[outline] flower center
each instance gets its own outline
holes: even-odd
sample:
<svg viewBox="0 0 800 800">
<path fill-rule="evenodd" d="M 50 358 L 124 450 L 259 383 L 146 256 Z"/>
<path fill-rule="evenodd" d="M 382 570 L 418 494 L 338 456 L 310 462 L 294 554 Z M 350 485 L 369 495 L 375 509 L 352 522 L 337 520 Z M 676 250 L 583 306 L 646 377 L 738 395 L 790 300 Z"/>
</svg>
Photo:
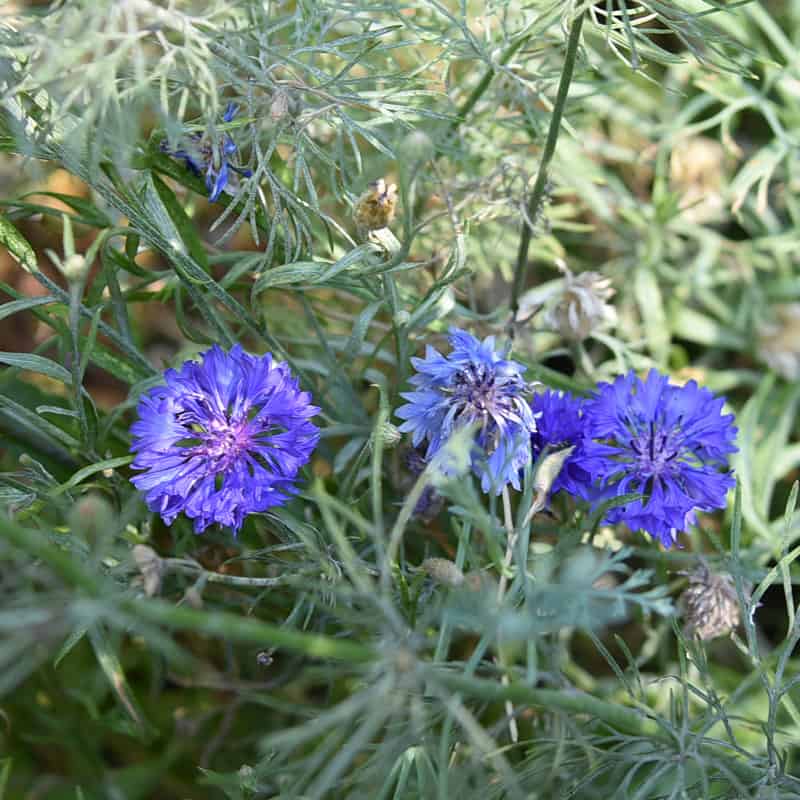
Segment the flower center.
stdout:
<svg viewBox="0 0 800 800">
<path fill-rule="evenodd" d="M 638 471 L 649 477 L 656 477 L 674 471 L 675 466 L 673 462 L 681 451 L 680 429 L 666 430 L 657 428 L 655 422 L 651 421 L 646 429 L 641 430 L 633 435 L 630 445 L 635 455 L 635 461 Z"/>
<path fill-rule="evenodd" d="M 498 408 L 498 392 L 495 383 L 495 375 L 493 370 L 482 364 L 470 364 L 463 369 L 456 373 L 453 379 L 453 396 L 455 401 L 464 407 L 463 413 L 471 417 L 478 416 L 483 416 Z"/>
</svg>

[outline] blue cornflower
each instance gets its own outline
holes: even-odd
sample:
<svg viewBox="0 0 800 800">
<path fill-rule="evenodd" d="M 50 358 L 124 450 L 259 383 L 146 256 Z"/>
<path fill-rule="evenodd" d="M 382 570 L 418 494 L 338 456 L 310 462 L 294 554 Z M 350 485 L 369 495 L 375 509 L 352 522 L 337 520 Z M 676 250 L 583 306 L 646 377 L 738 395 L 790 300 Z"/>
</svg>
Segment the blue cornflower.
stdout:
<svg viewBox="0 0 800 800">
<path fill-rule="evenodd" d="M 597 494 L 594 485 L 597 472 L 604 462 L 603 456 L 589 454 L 587 450 L 593 431 L 592 419 L 585 419 L 582 399 L 573 397 L 569 392 L 558 392 L 549 389 L 534 395 L 531 401 L 531 408 L 536 417 L 537 429 L 532 435 L 533 459 L 538 458 L 544 450 L 554 451 L 573 446 L 573 451 L 563 464 L 550 489 L 550 495 L 562 490 L 588 501 Z"/>
<path fill-rule="evenodd" d="M 230 179 L 230 169 L 245 177 L 251 177 L 252 171 L 230 163 L 230 158 L 237 150 L 237 146 L 229 134 L 225 134 L 219 147 L 218 160 L 216 159 L 213 146 L 207 135 L 197 133 L 191 135 L 191 146 L 187 149 L 171 150 L 163 144 L 163 149 L 174 157 L 182 159 L 194 174 L 205 179 L 210 201 L 215 202 L 225 189 Z M 232 122 L 238 111 L 238 107 L 233 103 L 229 103 L 223 116 L 223 122 Z"/>
<path fill-rule="evenodd" d="M 198 534 L 213 522 L 239 530 L 246 515 L 283 504 L 293 492 L 297 473 L 308 461 L 318 441 L 319 431 L 309 420 L 320 410 L 311 404 L 311 394 L 301 391 L 286 362 L 276 362 L 270 354 L 259 357 L 247 354 L 238 344 L 227 353 L 216 345 L 202 355 L 202 362 L 186 361 L 178 372 L 171 369 L 165 372 L 166 385 L 155 386 L 142 396 L 137 407 L 139 419 L 131 428 L 135 458 L 131 467 L 142 472 L 131 479 L 142 492 L 151 511 L 158 512 L 168 525 L 183 511 L 191 519 Z"/>
<path fill-rule="evenodd" d="M 604 466 L 596 472 L 601 481 L 601 490 L 597 502 L 630 493 L 641 493 L 645 498 L 608 511 L 605 520 L 609 523 L 625 522 L 632 530 L 643 529 L 669 547 L 676 541 L 677 535 L 695 522 L 696 511 L 708 511 L 726 507 L 726 492 L 735 484 L 728 466 L 729 454 L 736 451 L 734 416 L 721 414 L 725 399 L 691 381 L 683 386 L 669 385 L 667 377 L 652 369 L 644 382 L 632 371 L 610 383 L 600 384 L 594 396 L 583 405 L 584 418 L 591 421 L 592 435 L 598 440 L 586 446 L 587 455 L 603 459 Z"/>
<path fill-rule="evenodd" d="M 409 402 L 396 411 L 397 416 L 405 421 L 400 427 L 401 432 L 412 432 L 412 441 L 415 448 L 427 440 L 426 460 L 430 460 L 458 429 L 472 425 L 476 427 L 475 446 L 472 456 L 473 469 L 480 477 L 483 491 L 499 493 L 509 483 L 516 489 L 520 489 L 520 472 L 531 460 L 530 434 L 536 430 L 533 412 L 524 397 L 528 387 L 522 377 L 525 367 L 496 353 L 494 337 L 488 337 L 482 342 L 467 332 L 451 328 L 449 335 L 452 352 L 446 357 L 429 345 L 424 358 L 413 358 L 412 363 L 418 372 L 410 380 L 417 390 L 400 395 Z"/>
</svg>

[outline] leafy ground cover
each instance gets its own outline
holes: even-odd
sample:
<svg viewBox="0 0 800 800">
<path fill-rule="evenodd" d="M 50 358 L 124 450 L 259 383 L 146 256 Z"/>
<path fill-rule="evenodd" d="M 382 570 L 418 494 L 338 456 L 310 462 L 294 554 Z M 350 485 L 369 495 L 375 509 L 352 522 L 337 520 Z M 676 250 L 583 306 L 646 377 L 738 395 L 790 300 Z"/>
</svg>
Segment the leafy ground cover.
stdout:
<svg viewBox="0 0 800 800">
<path fill-rule="evenodd" d="M 797 596 L 800 334 L 798 162 L 800 2 L 514 0 L 109 2 L 14 2 L 0 10 L 0 799 L 157 798 L 791 798 L 800 796 Z"/>
</svg>

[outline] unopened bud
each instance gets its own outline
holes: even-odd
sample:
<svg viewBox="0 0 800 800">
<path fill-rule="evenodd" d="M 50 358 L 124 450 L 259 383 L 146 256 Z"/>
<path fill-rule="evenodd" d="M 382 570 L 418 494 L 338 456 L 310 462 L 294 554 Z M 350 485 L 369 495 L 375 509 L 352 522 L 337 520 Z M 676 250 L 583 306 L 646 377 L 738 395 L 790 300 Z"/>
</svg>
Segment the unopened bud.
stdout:
<svg viewBox="0 0 800 800">
<path fill-rule="evenodd" d="M 412 165 L 430 160 L 435 155 L 435 146 L 431 138 L 426 133 L 416 130 L 404 137 L 399 146 L 398 150 L 399 154 L 403 161 Z"/>
<path fill-rule="evenodd" d="M 394 448 L 402 439 L 402 434 L 398 428 L 393 424 L 389 422 L 384 422 L 378 429 L 373 432 L 370 441 L 370 445 L 377 440 L 380 441 L 383 447 L 389 449 Z"/>
<path fill-rule="evenodd" d="M 551 489 L 565 463 L 576 448 L 571 446 L 546 455 L 539 465 L 534 480 L 534 487 L 535 495 L 530 509 L 527 514 L 523 524 L 527 525 L 534 516 L 545 507 Z"/>
<path fill-rule="evenodd" d="M 82 282 L 86 278 L 89 269 L 89 265 L 83 255 L 75 253 L 67 258 L 61 265 L 61 269 L 62 273 L 68 282 L 73 284 Z"/>
<path fill-rule="evenodd" d="M 99 494 L 87 494 L 78 499 L 69 512 L 68 523 L 73 533 L 81 537 L 90 544 L 94 546 L 113 529 L 114 515 L 113 509 L 107 500 Z"/>
<path fill-rule="evenodd" d="M 453 587 L 461 586 L 464 582 L 464 575 L 461 569 L 453 562 L 447 559 L 441 558 L 428 558 L 423 561 L 420 568 L 436 581 L 439 583 Z"/>
</svg>

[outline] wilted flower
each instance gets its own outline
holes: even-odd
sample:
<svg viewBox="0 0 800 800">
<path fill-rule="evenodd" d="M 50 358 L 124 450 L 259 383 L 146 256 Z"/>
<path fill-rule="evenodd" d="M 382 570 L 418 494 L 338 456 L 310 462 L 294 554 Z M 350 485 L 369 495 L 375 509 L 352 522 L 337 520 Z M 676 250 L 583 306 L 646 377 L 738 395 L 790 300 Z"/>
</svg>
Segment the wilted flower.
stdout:
<svg viewBox="0 0 800 800">
<path fill-rule="evenodd" d="M 139 420 L 132 426 L 134 460 L 131 467 L 142 472 L 131 479 L 144 494 L 148 507 L 170 524 L 181 511 L 193 520 L 198 533 L 214 522 L 239 530 L 246 515 L 285 503 L 292 492 L 299 469 L 308 461 L 320 434 L 309 420 L 318 412 L 309 393 L 300 390 L 286 363 L 274 361 L 270 354 L 259 357 L 245 353 L 238 344 L 227 353 L 216 345 L 204 353 L 202 363 L 188 361 L 177 371 L 169 369 L 165 374 L 166 385 L 154 387 L 141 397 L 138 407 Z"/>
<path fill-rule="evenodd" d="M 162 144 L 162 148 L 172 156 L 182 159 L 195 175 L 204 177 L 210 201 L 215 202 L 220 196 L 230 181 L 230 169 L 245 177 L 250 177 L 253 173 L 248 169 L 230 163 L 230 157 L 237 151 L 237 147 L 230 135 L 225 134 L 216 154 L 214 147 L 208 135 L 198 133 L 191 136 L 191 143 L 187 149 L 172 150 Z M 230 102 L 222 118 L 225 123 L 232 121 L 238 111 L 238 107 Z"/>
<path fill-rule="evenodd" d="M 704 641 L 726 635 L 736 628 L 740 621 L 740 608 L 735 585 L 730 576 L 712 573 L 704 562 L 689 576 L 689 585 L 680 598 L 686 620 L 685 630 L 688 635 L 695 635 Z"/>
<path fill-rule="evenodd" d="M 790 381 L 797 381 L 800 377 L 800 303 L 786 303 L 773 306 L 774 319 L 761 325 L 758 331 L 757 353 L 776 373 Z"/>
<path fill-rule="evenodd" d="M 652 369 L 644 383 L 632 371 L 610 383 L 600 384 L 594 396 L 583 407 L 584 418 L 591 420 L 592 434 L 598 441 L 585 444 L 586 455 L 604 460 L 597 473 L 602 482 L 596 503 L 631 493 L 643 494 L 644 498 L 610 510 L 604 520 L 609 523 L 625 522 L 632 530 L 641 529 L 660 539 L 665 546 L 671 546 L 679 533 L 695 522 L 695 513 L 725 507 L 727 490 L 735 484 L 728 467 L 728 455 L 737 449 L 733 443 L 736 435 L 733 415 L 722 415 L 724 399 L 690 381 L 683 386 L 669 385 L 667 377 Z"/>
<path fill-rule="evenodd" d="M 562 263 L 561 268 L 564 273 L 563 285 L 555 298 L 555 302 L 546 310 L 544 317 L 545 324 L 559 331 L 567 341 L 581 341 L 589 336 L 595 331 L 614 324 L 616 320 L 616 310 L 607 302 L 615 293 L 610 280 L 595 272 L 589 271 L 575 275 Z"/>
<path fill-rule="evenodd" d="M 534 394 L 530 405 L 536 417 L 537 429 L 532 435 L 533 458 L 537 458 L 546 448 L 554 452 L 569 447 L 573 448 L 550 487 L 549 493 L 554 494 L 563 489 L 572 495 L 585 499 L 591 499 L 593 486 L 599 469 L 604 465 L 603 456 L 587 453 L 586 445 L 591 439 L 593 428 L 592 420 L 583 414 L 583 401 L 566 392 L 557 392 L 549 389 L 544 392 Z"/>
<path fill-rule="evenodd" d="M 670 180 L 673 187 L 680 195 L 680 205 L 683 216 L 692 222 L 698 223 L 707 222 L 719 217 L 724 208 L 723 187 L 723 179 L 725 172 L 725 152 L 723 146 L 717 141 L 708 137 L 697 136 L 677 141 L 670 157 Z"/>
<path fill-rule="evenodd" d="M 415 448 L 427 440 L 426 460 L 430 460 L 457 430 L 474 426 L 476 431 L 472 457 L 473 470 L 480 476 L 482 489 L 486 492 L 492 490 L 499 493 L 508 482 L 516 489 L 520 489 L 520 472 L 531 460 L 531 435 L 536 429 L 533 412 L 524 397 L 529 388 L 522 377 L 525 367 L 500 355 L 495 349 L 494 337 L 488 337 L 482 342 L 467 332 L 452 328 L 449 336 L 452 352 L 446 357 L 429 345 L 424 358 L 413 358 L 412 362 L 418 373 L 409 380 L 418 390 L 400 395 L 410 402 L 396 410 L 397 416 L 406 421 L 399 427 L 402 432 L 411 432 Z"/>
<path fill-rule="evenodd" d="M 353 216 L 355 223 L 360 230 L 371 231 L 387 227 L 393 220 L 395 216 L 397 200 L 397 186 L 393 184 L 386 184 L 385 180 L 382 178 L 369 184 L 367 190 L 360 196 L 355 205 Z"/>
</svg>

